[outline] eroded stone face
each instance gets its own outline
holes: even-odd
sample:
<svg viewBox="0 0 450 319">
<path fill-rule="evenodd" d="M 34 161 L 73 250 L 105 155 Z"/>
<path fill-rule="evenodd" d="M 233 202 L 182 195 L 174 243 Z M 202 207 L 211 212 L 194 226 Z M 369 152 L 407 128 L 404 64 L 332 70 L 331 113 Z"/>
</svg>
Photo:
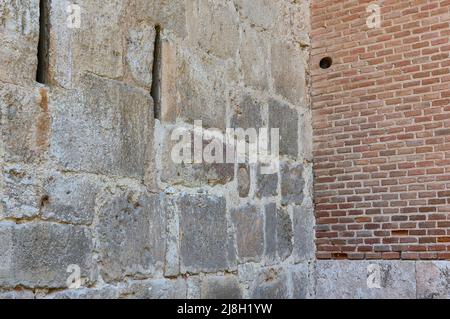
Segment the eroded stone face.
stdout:
<svg viewBox="0 0 450 319">
<path fill-rule="evenodd" d="M 53 119 L 52 124 L 52 137 L 50 153 L 63 168 L 78 171 L 82 171 L 100 174 L 139 178 L 144 179 L 147 168 L 151 163 L 152 128 L 153 124 L 152 100 L 148 92 L 116 81 L 109 80 L 92 75 L 85 75 L 80 89 L 69 93 L 57 92 L 52 96 L 51 105 Z"/>
<path fill-rule="evenodd" d="M 194 273 L 201 272 L 215 272 L 226 269 L 233 261 L 229 259 L 228 250 L 229 241 L 228 241 L 226 213 L 226 206 L 224 198 L 200 194 L 198 195 L 186 195 L 181 196 L 178 201 L 178 207 L 180 214 L 180 244 L 181 266 L 182 271 Z"/>
<path fill-rule="evenodd" d="M 264 251 L 264 215 L 254 206 L 249 205 L 244 207 L 231 210 L 231 216 L 236 230 L 237 248 L 238 255 L 241 261 L 259 261 Z"/>
<path fill-rule="evenodd" d="M 0 39 L 1 43 L 0 50 L 0 81 L 9 83 L 24 84 L 32 84 L 35 80 L 37 64 L 37 53 L 39 33 L 39 0 L 33 0 L 29 1 L 23 0 L 9 0 L 0 2 Z"/>
<path fill-rule="evenodd" d="M 78 265 L 85 283 L 95 280 L 94 272 L 92 235 L 88 228 L 50 223 L 35 222 L 17 225 L 9 222 L 0 222 L 2 240 L 2 261 L 0 265 L 0 284 L 5 287 L 14 287 L 18 285 L 29 287 L 67 288 L 67 280 L 70 274 L 66 268 L 71 265 Z"/>
<path fill-rule="evenodd" d="M 216 276 L 207 278 L 202 282 L 201 289 L 201 299 L 242 299 L 242 290 L 239 283 L 238 278 L 234 276 Z"/>
<path fill-rule="evenodd" d="M 120 191 L 114 194 L 103 194 L 101 199 L 103 203 L 99 210 L 99 219 L 96 231 L 99 242 L 99 247 L 102 275 L 105 281 L 110 282 L 123 280 L 125 276 L 147 278 L 163 267 L 165 251 L 165 234 L 166 220 L 163 209 L 163 198 L 158 195 L 148 195 L 143 193 L 128 191 Z"/>
</svg>

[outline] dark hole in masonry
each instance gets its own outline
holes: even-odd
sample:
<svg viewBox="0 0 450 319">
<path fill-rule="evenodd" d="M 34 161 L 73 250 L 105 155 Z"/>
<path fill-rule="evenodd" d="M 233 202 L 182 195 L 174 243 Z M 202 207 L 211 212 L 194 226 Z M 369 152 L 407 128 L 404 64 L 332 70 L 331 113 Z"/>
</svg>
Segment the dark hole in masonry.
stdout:
<svg viewBox="0 0 450 319">
<path fill-rule="evenodd" d="M 48 58 L 49 36 L 49 0 L 40 0 L 40 5 L 39 28 L 39 37 L 37 57 L 38 61 L 36 76 L 36 81 L 43 84 L 47 84 L 48 68 Z"/>
<path fill-rule="evenodd" d="M 320 67 L 323 69 L 327 69 L 331 67 L 333 62 L 332 58 L 330 57 L 324 57 L 326 58 L 322 58 L 320 62 Z"/>
<path fill-rule="evenodd" d="M 152 78 L 151 95 L 153 99 L 154 103 L 154 115 L 155 119 L 160 119 L 161 111 L 161 28 L 158 24 L 155 27 L 155 31 L 154 56 L 152 72 Z"/>
</svg>

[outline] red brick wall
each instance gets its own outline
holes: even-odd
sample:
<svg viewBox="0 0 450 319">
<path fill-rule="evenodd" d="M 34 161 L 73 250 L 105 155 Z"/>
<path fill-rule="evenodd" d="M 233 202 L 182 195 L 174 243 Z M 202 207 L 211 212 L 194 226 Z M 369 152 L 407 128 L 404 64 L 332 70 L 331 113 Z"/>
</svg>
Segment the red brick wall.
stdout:
<svg viewBox="0 0 450 319">
<path fill-rule="evenodd" d="M 450 24 L 450 1 L 416 0 L 365 1 L 361 0 L 312 0 L 312 92 L 314 127 L 316 230 L 317 255 L 318 259 L 450 259 Z M 366 8 L 371 2 L 381 6 L 381 28 L 370 30 L 366 24 L 367 16 Z M 319 67 L 320 58 L 330 56 L 334 62 L 331 68 L 324 70 Z"/>
</svg>

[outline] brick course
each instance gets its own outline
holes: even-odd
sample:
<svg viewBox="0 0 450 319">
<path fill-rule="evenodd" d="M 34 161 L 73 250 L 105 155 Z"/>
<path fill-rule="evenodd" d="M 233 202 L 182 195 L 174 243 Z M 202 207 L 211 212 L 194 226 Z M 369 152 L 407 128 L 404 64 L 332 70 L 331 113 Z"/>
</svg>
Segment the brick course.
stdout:
<svg viewBox="0 0 450 319">
<path fill-rule="evenodd" d="M 311 58 L 314 150 L 316 229 L 317 259 L 450 259 L 450 13 L 450 1 L 415 0 L 411 1 L 315 0 L 312 4 L 312 54 Z M 373 3 L 381 6 L 381 28 L 369 29 L 365 21 L 370 15 L 365 8 Z M 323 57 L 332 57 L 333 65 L 328 69 L 321 69 L 319 65 Z"/>
</svg>

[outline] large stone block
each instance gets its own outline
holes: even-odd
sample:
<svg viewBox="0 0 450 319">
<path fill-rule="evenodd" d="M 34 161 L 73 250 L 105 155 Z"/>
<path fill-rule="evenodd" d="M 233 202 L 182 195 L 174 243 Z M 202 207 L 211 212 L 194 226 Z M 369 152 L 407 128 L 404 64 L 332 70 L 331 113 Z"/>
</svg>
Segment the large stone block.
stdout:
<svg viewBox="0 0 450 319">
<path fill-rule="evenodd" d="M 227 89 L 224 83 L 230 83 L 233 75 L 232 71 L 225 65 L 213 57 L 199 53 L 197 56 L 191 55 L 187 52 L 183 51 L 178 56 L 176 76 L 177 100 L 177 106 L 176 111 L 178 117 L 190 123 L 201 120 L 204 127 L 225 130 L 226 123 Z"/>
<path fill-rule="evenodd" d="M 94 281 L 94 275 L 92 235 L 88 229 L 74 226 L 49 223 L 34 223 L 16 224 L 3 221 L 0 225 L 1 242 L 2 247 L 0 255 L 0 285 L 7 287 L 13 287 L 20 286 L 33 288 L 37 287 L 56 288 L 66 288 L 70 274 L 67 270 L 69 265 L 78 265 L 80 269 L 83 282 L 87 284 Z"/>
<path fill-rule="evenodd" d="M 238 256 L 241 262 L 251 262 L 249 261 L 259 262 L 264 252 L 264 217 L 257 207 L 250 205 L 248 205 L 243 207 L 231 210 L 231 215 L 236 233 L 237 249 Z"/>
<path fill-rule="evenodd" d="M 417 293 L 417 297 L 421 299 L 450 299 L 450 262 L 446 261 L 432 261 L 428 262 L 424 261 L 418 261 L 416 265 Z"/>
<path fill-rule="evenodd" d="M 193 195 L 183 194 L 178 201 L 178 207 L 180 214 L 180 241 L 181 271 L 193 273 L 204 272 L 216 272 L 222 270 L 226 270 L 234 261 L 230 259 L 228 246 L 231 244 L 227 232 L 226 206 L 225 199 L 220 197 L 211 196 L 203 194 Z"/>
<path fill-rule="evenodd" d="M 313 205 L 311 201 L 307 201 L 301 206 L 295 206 L 293 210 L 293 221 L 294 243 L 294 251 L 295 257 L 297 261 L 304 261 L 313 260 L 315 255 L 315 241 L 314 243 L 315 235 L 315 221 L 314 210 Z"/>
<path fill-rule="evenodd" d="M 37 60 L 37 53 L 39 34 L 39 0 L 9 0 L 0 2 L 0 40 L 1 44 L 0 49 L 0 81 L 9 83 L 24 84 L 30 84 L 34 82 L 36 78 Z"/>
<path fill-rule="evenodd" d="M 284 260 L 292 254 L 293 246 L 293 230 L 291 217 L 286 209 L 278 208 L 275 203 L 270 203 L 265 206 L 265 254 L 267 259 L 272 262 L 278 259 Z"/>
<path fill-rule="evenodd" d="M 256 188 L 256 196 L 259 198 L 270 197 L 277 196 L 278 192 L 278 183 L 279 179 L 278 172 L 274 174 L 263 174 L 263 169 L 259 163 L 257 167 Z"/>
<path fill-rule="evenodd" d="M 291 297 L 290 281 L 289 274 L 281 268 L 271 268 L 269 269 L 265 269 L 260 272 L 255 279 L 252 287 L 251 288 L 251 299 L 287 299 Z"/>
<path fill-rule="evenodd" d="M 113 79 L 121 78 L 124 74 L 123 60 L 126 55 L 123 46 L 125 36 L 121 21 L 125 9 L 123 0 L 114 0 L 100 3 L 94 0 L 84 0 L 77 3 L 81 10 L 79 29 L 76 25 L 68 26 L 69 14 L 76 13 L 68 9 L 71 2 L 64 0 L 62 1 L 51 1 L 50 8 L 50 32 L 49 51 L 50 67 L 49 71 L 51 80 L 66 88 L 75 88 L 86 71 L 105 77 Z"/>
<path fill-rule="evenodd" d="M 387 299 L 392 298 L 399 299 L 410 299 L 416 297 L 416 289 L 415 266 L 414 262 L 396 261 L 317 261 L 315 269 L 315 284 L 316 298 L 323 299 Z"/>
<path fill-rule="evenodd" d="M 172 140 L 172 133 L 179 127 L 172 127 L 167 129 L 164 135 L 162 145 L 162 162 L 161 181 L 167 183 L 184 185 L 190 187 L 197 187 L 208 184 L 213 185 L 224 185 L 234 180 L 234 163 L 226 163 L 227 149 L 226 144 L 221 142 L 219 146 L 223 155 L 219 161 L 214 163 L 206 162 L 204 155 L 209 145 L 212 145 L 213 139 L 208 139 L 208 137 L 195 133 L 189 128 L 184 131 L 189 138 L 189 142 L 182 137 L 174 135 Z M 190 163 L 177 163 L 173 157 L 183 155 L 176 153 L 181 142 L 186 144 L 186 150 L 190 150 Z M 194 144 L 194 139 L 198 139 L 201 147 L 202 163 L 193 163 L 196 150 Z"/>
<path fill-rule="evenodd" d="M 95 200 L 101 188 L 100 183 L 91 177 L 83 175 L 64 175 L 56 173 L 50 176 L 45 180 L 43 188 L 45 199 L 41 210 L 43 219 L 66 223 L 90 225 L 93 221 L 95 206 Z"/>
<path fill-rule="evenodd" d="M 143 180 L 150 166 L 152 156 L 152 129 L 154 121 L 152 109 L 153 105 L 151 97 L 146 91 L 134 88 L 116 81 L 109 80 L 92 75 L 86 75 L 79 90 L 69 93 L 65 91 L 57 91 L 51 97 L 51 106 L 53 119 L 52 126 L 51 155 L 66 169 L 70 170 L 138 178 Z"/>
<path fill-rule="evenodd" d="M 298 154 L 298 146 L 299 142 L 298 137 L 298 114 L 297 110 L 291 108 L 286 104 L 274 99 L 269 99 L 269 129 L 279 129 L 279 135 L 280 139 L 279 144 L 279 149 L 280 155 L 287 155 L 293 158 L 297 158 Z M 271 141 L 272 144 L 275 141 Z"/>
<path fill-rule="evenodd" d="M 43 198 L 43 192 L 40 178 L 32 172 L 37 172 L 37 168 L 34 166 L 15 164 L 10 165 L 4 165 L 2 173 L 2 196 L 0 199 L 0 216 L 4 217 L 21 218 L 29 218 L 37 216 L 39 214 Z"/>
<path fill-rule="evenodd" d="M 263 102 L 256 98 L 245 92 L 239 99 L 237 103 L 234 105 L 233 116 L 231 120 L 231 128 L 241 128 L 245 130 L 250 129 L 255 129 L 257 134 L 259 133 L 259 129 L 264 126 L 262 114 L 263 110 Z"/>
<path fill-rule="evenodd" d="M 187 283 L 185 279 L 151 279 L 153 280 L 139 281 L 134 281 L 126 284 L 120 291 L 120 298 L 123 299 L 186 299 L 187 293 Z"/>
<path fill-rule="evenodd" d="M 229 275 L 231 276 L 217 276 L 207 277 L 202 281 L 201 290 L 201 299 L 242 299 L 242 290 L 239 284 L 238 278 L 235 276 Z"/>
<path fill-rule="evenodd" d="M 303 194 L 304 194 L 305 181 L 303 175 L 303 165 L 299 163 L 290 164 L 290 163 L 283 162 L 281 165 L 281 187 L 282 205 L 287 205 L 291 204 L 300 205 L 302 204 L 304 198 Z"/>
<path fill-rule="evenodd" d="M 265 36 L 254 29 L 250 27 L 245 27 L 242 32 L 242 41 L 240 49 L 240 56 L 242 63 L 242 69 L 245 83 L 254 88 L 263 91 L 268 90 L 268 83 L 269 78 L 268 71 L 270 68 L 268 63 L 270 59 L 269 54 L 269 48 L 268 41 L 263 37 Z"/>
<path fill-rule="evenodd" d="M 186 15 L 188 31 L 188 36 L 190 44 L 194 47 L 199 46 L 204 50 L 210 52 L 218 57 L 223 59 L 234 58 L 237 52 L 239 41 L 239 22 L 238 15 L 232 3 L 227 1 L 219 0 L 195 0 L 187 2 L 186 11 Z"/>
<path fill-rule="evenodd" d="M 4 147 L 4 160 L 8 162 L 14 162 L 35 163 L 42 159 L 49 146 L 50 120 L 47 89 L 44 88 L 34 87 L 27 89 L 14 85 L 2 84 L 0 88 L 0 119 L 1 125 L 0 129 Z"/>
<path fill-rule="evenodd" d="M 113 194 L 103 194 L 99 200 L 102 204 L 99 209 L 98 223 L 96 227 L 96 232 L 99 243 L 99 250 L 101 265 L 101 272 L 104 280 L 108 282 L 119 281 L 128 276 L 132 276 L 140 278 L 146 278 L 163 268 L 166 246 L 166 218 L 163 210 L 164 200 L 163 195 L 149 195 L 139 192 L 118 190 Z"/>
<path fill-rule="evenodd" d="M 237 0 L 236 2 L 239 13 L 242 18 L 250 23 L 250 25 L 254 25 L 260 29 L 265 30 L 273 28 L 276 21 L 276 19 L 280 12 L 280 3 L 269 0 Z"/>
<path fill-rule="evenodd" d="M 276 93 L 284 97 L 291 103 L 297 106 L 304 106 L 306 101 L 307 91 L 306 77 L 307 59 L 308 53 L 304 53 L 298 44 L 278 40 L 272 42 L 271 53 L 272 76 Z"/>
</svg>

